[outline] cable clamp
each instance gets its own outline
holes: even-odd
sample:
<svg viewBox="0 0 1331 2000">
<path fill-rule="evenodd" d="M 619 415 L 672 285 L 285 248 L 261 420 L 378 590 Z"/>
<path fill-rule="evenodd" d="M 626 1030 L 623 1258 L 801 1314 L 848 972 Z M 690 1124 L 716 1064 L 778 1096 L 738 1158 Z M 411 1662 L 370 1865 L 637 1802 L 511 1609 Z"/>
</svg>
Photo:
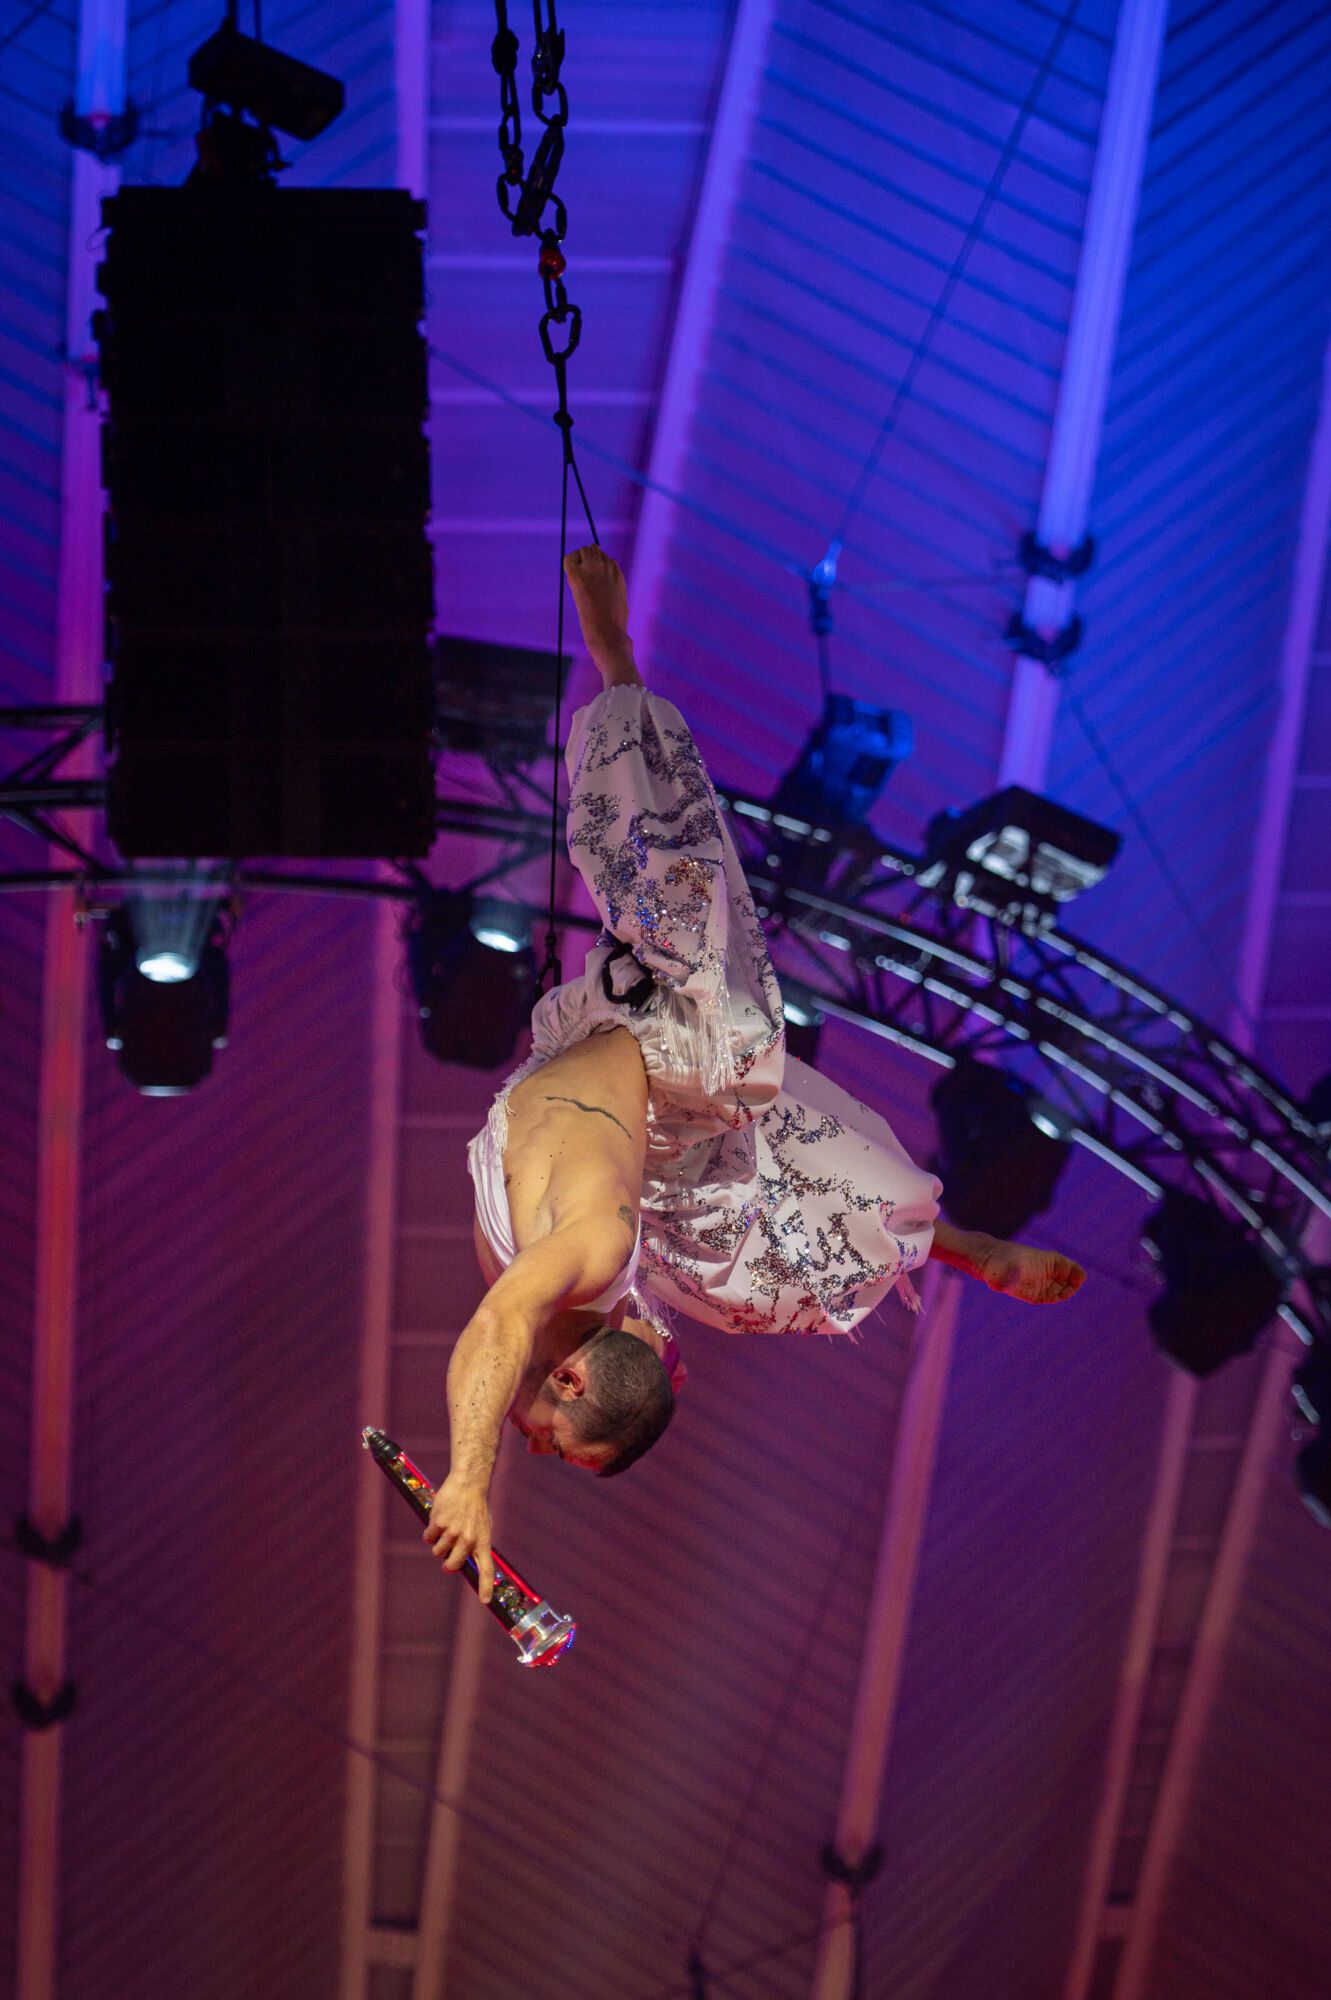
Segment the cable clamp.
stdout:
<svg viewBox="0 0 1331 2000">
<path fill-rule="evenodd" d="M 48 1703 L 43 1701 L 20 1679 L 12 1684 L 11 1695 L 12 1704 L 21 1723 L 27 1729 L 40 1732 L 65 1721 L 74 1710 L 77 1700 L 77 1690 L 73 1681 L 67 1679 Z"/>
<path fill-rule="evenodd" d="M 1075 613 L 1065 626 L 1051 637 L 1047 637 L 1028 624 L 1021 612 L 1014 612 L 1005 633 L 1006 642 L 1017 652 L 1044 665 L 1052 674 L 1059 675 L 1065 662 L 1080 645 L 1084 631 L 1083 619 Z"/>
<path fill-rule="evenodd" d="M 1096 542 L 1088 533 L 1079 544 L 1065 556 L 1060 556 L 1041 542 L 1033 530 L 1029 530 L 1022 536 L 1018 546 L 1019 560 L 1028 575 L 1042 577 L 1057 583 L 1063 583 L 1084 574 L 1093 562 Z"/>
<path fill-rule="evenodd" d="M 839 1853 L 832 1841 L 828 1841 L 822 1849 L 820 1858 L 823 1873 L 829 1881 L 845 1884 L 854 1902 L 863 1890 L 880 1873 L 883 1857 L 882 1843 L 874 1843 L 865 1853 L 858 1863 L 850 1863 Z"/>
<path fill-rule="evenodd" d="M 43 1534 L 26 1515 L 20 1515 L 16 1523 L 15 1542 L 20 1552 L 32 1560 L 42 1562 L 55 1569 L 66 1567 L 82 1544 L 83 1530 L 80 1516 L 73 1513 L 55 1535 L 49 1537 Z"/>
</svg>

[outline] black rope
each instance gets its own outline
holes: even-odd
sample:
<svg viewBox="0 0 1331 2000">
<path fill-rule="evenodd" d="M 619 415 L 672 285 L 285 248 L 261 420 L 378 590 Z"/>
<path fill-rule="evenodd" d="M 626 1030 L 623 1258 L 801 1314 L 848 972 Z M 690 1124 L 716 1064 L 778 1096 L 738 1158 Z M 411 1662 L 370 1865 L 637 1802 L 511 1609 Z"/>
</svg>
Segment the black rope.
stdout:
<svg viewBox="0 0 1331 2000">
<path fill-rule="evenodd" d="M 567 351 L 553 357 L 560 403 L 554 419 L 561 432 L 563 444 L 562 463 L 556 654 L 555 752 L 550 794 L 551 822 L 547 923 L 544 958 L 537 977 L 537 996 L 545 990 L 548 977 L 553 985 L 561 984 L 562 970 L 558 954 L 556 928 L 557 868 L 560 851 L 559 777 L 562 730 L 565 602 L 569 476 L 571 471 L 577 485 L 592 541 L 600 546 L 594 519 L 576 460 L 572 439 L 573 420 L 567 405 Z"/>
</svg>

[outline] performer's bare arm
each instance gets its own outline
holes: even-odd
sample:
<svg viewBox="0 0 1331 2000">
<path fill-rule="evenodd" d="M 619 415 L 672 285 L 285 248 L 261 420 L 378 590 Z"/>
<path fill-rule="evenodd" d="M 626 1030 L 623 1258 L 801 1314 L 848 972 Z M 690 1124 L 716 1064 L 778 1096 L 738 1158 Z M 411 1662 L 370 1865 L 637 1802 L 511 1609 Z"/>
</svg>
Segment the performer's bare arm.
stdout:
<svg viewBox="0 0 1331 2000">
<path fill-rule="evenodd" d="M 449 1367 L 450 1471 L 434 1502 L 427 1538 L 451 1570 L 475 1555 L 486 1601 L 493 1583 L 488 1490 L 503 1424 L 531 1366 L 559 1359 L 542 1351 L 552 1328 L 577 1323 L 560 1320 L 606 1291 L 627 1261 L 636 1235 L 646 1132 L 647 1082 L 636 1040 L 625 1029 L 615 1028 L 574 1045 L 517 1086 L 510 1096 L 505 1180 L 517 1256 L 496 1278 L 455 1345 Z M 579 1335 L 571 1330 L 564 1339 L 576 1347 Z"/>
</svg>

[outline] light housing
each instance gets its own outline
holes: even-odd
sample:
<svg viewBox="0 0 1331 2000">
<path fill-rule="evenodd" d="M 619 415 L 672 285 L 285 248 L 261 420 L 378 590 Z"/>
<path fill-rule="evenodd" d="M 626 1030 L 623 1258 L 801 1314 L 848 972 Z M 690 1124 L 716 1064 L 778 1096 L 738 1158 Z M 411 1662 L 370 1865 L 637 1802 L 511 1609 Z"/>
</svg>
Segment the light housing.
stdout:
<svg viewBox="0 0 1331 2000">
<path fill-rule="evenodd" d="M 938 1125 L 942 1151 L 933 1166 L 943 1183 L 941 1202 L 948 1217 L 960 1228 L 978 1230 L 1004 1238 L 1016 1236 L 1051 1205 L 1071 1148 L 1068 1137 L 1054 1137 L 1035 1120 L 1047 1111 L 1042 1099 L 1021 1078 L 965 1055 L 934 1084 L 930 1099 Z"/>
<path fill-rule="evenodd" d="M 436 1059 L 489 1071 L 509 1060 L 530 1014 L 536 982 L 536 963 L 530 940 L 514 949 L 511 931 L 502 945 L 482 941 L 474 929 L 478 911 L 483 908 L 470 890 L 425 889 L 410 906 L 404 931 L 409 978 L 416 1001 L 422 1045 Z M 502 904 L 503 911 L 518 911 L 519 905 Z M 523 913 L 529 933 L 531 919 Z"/>
<path fill-rule="evenodd" d="M 227 914 L 215 904 L 199 906 L 209 911 L 209 927 L 196 953 L 193 972 L 170 980 L 147 976 L 136 962 L 138 950 L 130 913 L 125 907 L 110 913 L 99 940 L 98 985 L 106 1044 L 116 1052 L 121 1073 L 143 1095 L 158 1097 L 186 1095 L 210 1076 L 214 1052 L 226 1045 L 229 1018 L 229 970 L 225 946 L 230 929 Z"/>
<path fill-rule="evenodd" d="M 781 780 L 773 801 L 774 810 L 834 830 L 862 826 L 895 767 L 914 750 L 913 723 L 908 715 L 838 694 L 828 695 L 823 713 L 789 772 Z"/>
<path fill-rule="evenodd" d="M 1203 1379 L 1252 1347 L 1277 1310 L 1284 1292 L 1283 1282 L 1248 1228 L 1205 1199 L 1171 1188 L 1144 1224 L 1142 1242 L 1160 1267 L 1166 1290 L 1149 1307 L 1148 1320 L 1157 1345 L 1178 1365 Z"/>
<path fill-rule="evenodd" d="M 1121 836 L 1046 797 L 1014 784 L 966 809 L 935 814 L 927 826 L 925 864 L 917 879 L 921 885 L 960 905 L 1030 929 L 1046 928 L 1055 923 L 1059 907 L 1102 880 L 1121 849 Z"/>
</svg>

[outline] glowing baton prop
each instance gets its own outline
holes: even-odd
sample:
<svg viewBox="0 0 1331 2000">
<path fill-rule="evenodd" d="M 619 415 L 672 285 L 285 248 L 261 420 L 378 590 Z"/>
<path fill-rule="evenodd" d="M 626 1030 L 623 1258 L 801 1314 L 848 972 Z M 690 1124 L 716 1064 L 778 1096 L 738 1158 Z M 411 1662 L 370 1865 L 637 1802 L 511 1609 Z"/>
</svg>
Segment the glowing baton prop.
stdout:
<svg viewBox="0 0 1331 2000">
<path fill-rule="evenodd" d="M 495 1585 L 488 1609 L 510 1635 L 518 1649 L 519 1663 L 529 1667 L 551 1666 L 570 1648 L 576 1633 L 576 1622 L 555 1612 L 494 1549 Z M 362 1443 L 421 1519 L 428 1523 L 436 1489 L 393 1440 L 381 1431 L 367 1426 L 362 1433 Z M 457 1572 L 478 1592 L 480 1575 L 474 1558 L 469 1556 Z"/>
</svg>

